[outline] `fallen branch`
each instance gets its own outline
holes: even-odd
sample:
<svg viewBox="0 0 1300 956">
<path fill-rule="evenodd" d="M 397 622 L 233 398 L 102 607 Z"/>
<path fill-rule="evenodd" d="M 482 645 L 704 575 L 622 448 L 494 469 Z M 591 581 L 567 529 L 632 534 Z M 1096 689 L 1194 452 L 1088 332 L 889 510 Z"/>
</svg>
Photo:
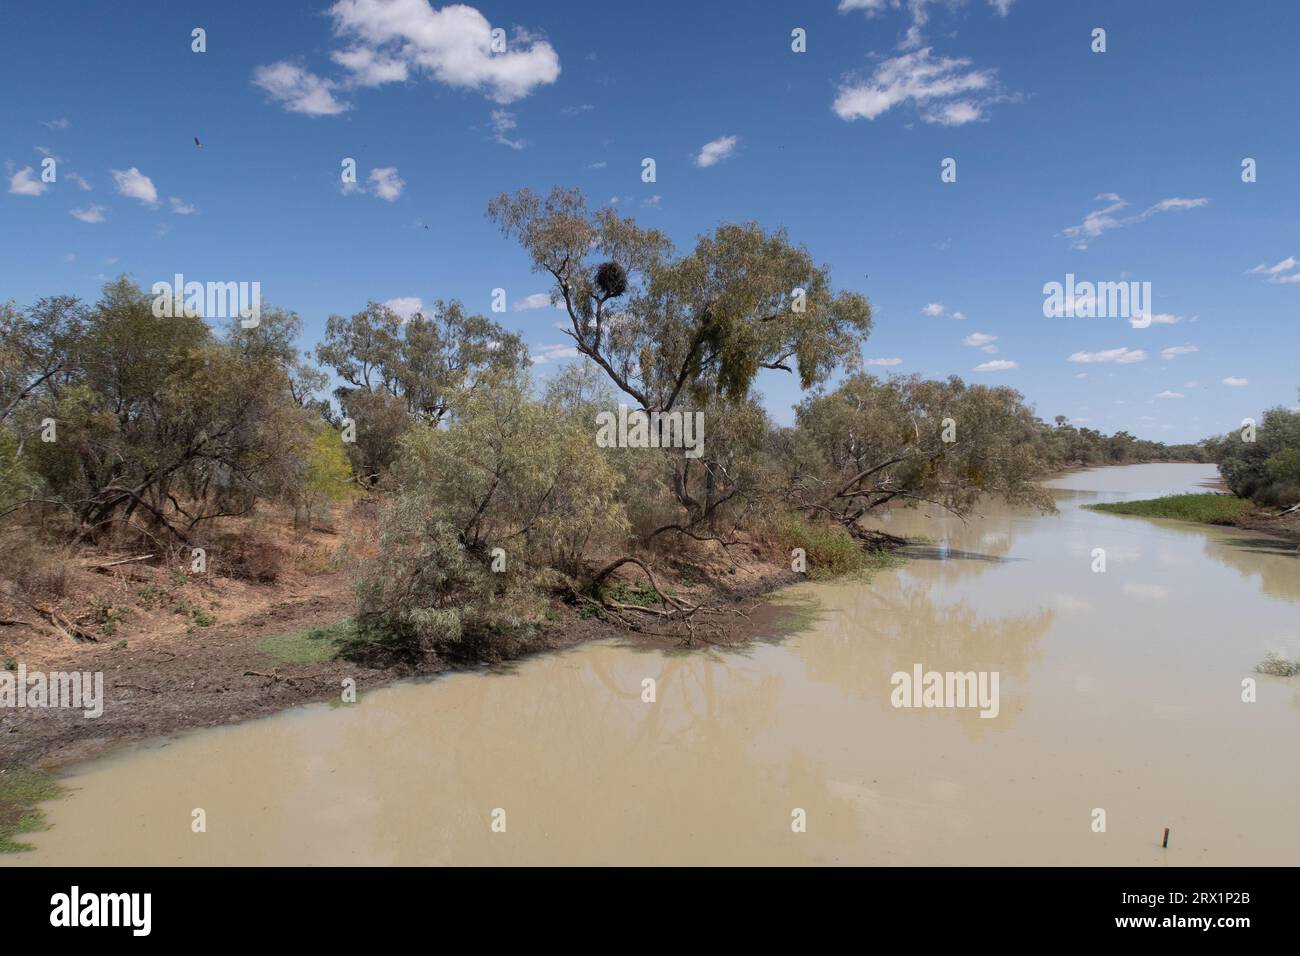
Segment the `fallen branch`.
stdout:
<svg viewBox="0 0 1300 956">
<path fill-rule="evenodd" d="M 126 564 L 148 560 L 154 557 L 153 553 L 145 555 L 126 558 L 109 562 L 84 564 L 81 565 L 82 569 L 100 571 Z"/>
<path fill-rule="evenodd" d="M 53 627 L 61 635 L 75 641 L 98 643 L 100 639 L 96 634 L 60 614 L 52 608 L 27 602 L 30 607 Z"/>
</svg>

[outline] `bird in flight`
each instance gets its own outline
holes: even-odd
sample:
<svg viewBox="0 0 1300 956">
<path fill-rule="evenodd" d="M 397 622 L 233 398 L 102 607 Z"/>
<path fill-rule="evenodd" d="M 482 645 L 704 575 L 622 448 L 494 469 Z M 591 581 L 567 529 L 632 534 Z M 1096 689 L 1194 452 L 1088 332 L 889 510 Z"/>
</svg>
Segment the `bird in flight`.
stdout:
<svg viewBox="0 0 1300 956">
<path fill-rule="evenodd" d="M 197 148 L 203 148 L 203 144 L 199 141 L 198 137 L 194 137 L 194 142 Z"/>
</svg>

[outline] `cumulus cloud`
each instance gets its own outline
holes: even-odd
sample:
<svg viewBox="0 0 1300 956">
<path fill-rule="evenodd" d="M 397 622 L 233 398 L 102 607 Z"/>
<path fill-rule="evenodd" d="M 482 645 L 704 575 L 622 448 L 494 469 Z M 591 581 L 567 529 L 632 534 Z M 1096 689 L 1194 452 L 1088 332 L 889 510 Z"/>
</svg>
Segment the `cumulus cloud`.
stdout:
<svg viewBox="0 0 1300 956">
<path fill-rule="evenodd" d="M 512 308 L 513 311 L 523 311 L 532 310 L 549 307 L 552 303 L 549 294 L 542 292 L 531 294 L 513 303 Z"/>
<path fill-rule="evenodd" d="M 997 340 L 999 336 L 978 332 L 966 336 L 963 340 L 964 345 L 972 347 L 984 347 L 989 345 Z"/>
<path fill-rule="evenodd" d="M 33 167 L 27 166 L 12 174 L 9 181 L 9 193 L 24 196 L 41 196 L 48 188 L 48 184 L 34 175 Z"/>
<path fill-rule="evenodd" d="M 869 79 L 847 78 L 841 83 L 832 107 L 837 116 L 846 121 L 861 119 L 873 120 L 897 106 L 910 105 L 918 110 L 923 121 L 944 126 L 958 126 L 985 118 L 988 105 L 1004 97 L 999 94 L 994 69 L 971 69 L 971 61 L 963 58 L 934 57 L 928 47 L 881 62 Z"/>
<path fill-rule="evenodd" d="M 1186 397 L 1183 393 L 1165 390 L 1156 395 L 1156 399 L 1180 399 Z"/>
<path fill-rule="evenodd" d="M 105 207 L 96 204 L 92 204 L 84 208 L 75 208 L 70 211 L 70 215 L 82 222 L 94 224 L 104 222 L 106 218 L 104 214 L 106 211 Z"/>
<path fill-rule="evenodd" d="M 191 215 L 199 213 L 197 208 L 177 197 L 168 197 L 171 210 L 174 214 L 183 215 Z"/>
<path fill-rule="evenodd" d="M 733 154 L 738 141 L 737 136 L 723 136 L 707 143 L 703 146 L 693 162 L 699 167 L 706 168 L 714 165 L 729 157 Z"/>
<path fill-rule="evenodd" d="M 1105 363 L 1128 364 L 1144 361 L 1147 356 L 1145 351 L 1141 349 L 1131 350 L 1126 347 L 1094 352 L 1078 351 L 1069 356 L 1068 361 L 1079 363 Z"/>
<path fill-rule="evenodd" d="M 1235 387 L 1242 387 L 1249 384 L 1247 378 L 1233 377 L 1229 376 L 1222 379 L 1222 384 L 1226 386 Z"/>
<path fill-rule="evenodd" d="M 329 9 L 336 35 L 350 46 L 332 56 L 349 74 L 349 83 L 360 86 L 378 86 L 385 83 L 403 81 L 412 76 L 425 75 L 449 86 L 475 90 L 504 105 L 529 95 L 536 87 L 556 82 L 560 72 L 559 56 L 547 41 L 516 27 L 503 52 L 492 52 L 492 25 L 477 9 L 458 3 L 435 10 L 427 0 L 340 0 Z"/>
<path fill-rule="evenodd" d="M 873 358 L 864 360 L 864 365 L 869 366 L 896 366 L 902 364 L 903 359 L 896 357 L 889 358 Z"/>
<path fill-rule="evenodd" d="M 415 314 L 423 312 L 423 305 L 421 297 L 411 296 L 391 298 L 382 304 L 400 317 L 405 321 L 409 321 Z"/>
<path fill-rule="evenodd" d="M 541 346 L 538 353 L 530 356 L 532 364 L 543 364 L 566 358 L 576 358 L 580 354 L 576 347 L 559 344 L 554 345 L 545 345 Z"/>
<path fill-rule="evenodd" d="M 974 367 L 973 372 L 987 372 L 1009 370 L 1018 368 L 1018 362 L 1007 360 L 993 360 L 988 362 L 982 363 Z"/>
<path fill-rule="evenodd" d="M 375 168 L 370 171 L 368 178 L 373 193 L 379 198 L 392 202 L 399 197 L 406 183 L 400 178 L 396 167 L 387 167 L 385 168 Z"/>
<path fill-rule="evenodd" d="M 135 199 L 149 206 L 156 206 L 158 202 L 158 196 L 157 191 L 151 179 L 134 167 L 124 171 L 118 170 L 111 171 L 118 193 L 129 198 Z"/>
<path fill-rule="evenodd" d="M 316 75 L 294 64 L 284 61 L 280 61 L 269 65 L 257 67 L 254 71 L 253 82 L 264 90 L 287 111 L 300 113 L 311 116 L 335 115 L 350 109 L 349 105 L 335 97 L 333 91 L 338 87 L 335 82 Z"/>
<path fill-rule="evenodd" d="M 1209 198 L 1184 199 L 1175 197 L 1161 200 L 1135 215 L 1119 216 L 1119 212 L 1130 204 L 1116 193 L 1101 193 L 1093 199 L 1107 204 L 1087 214 L 1081 223 L 1063 229 L 1060 235 L 1070 239 L 1073 246 L 1078 249 L 1084 249 L 1105 232 L 1144 221 L 1161 212 L 1189 210 L 1209 204 Z"/>
<path fill-rule="evenodd" d="M 929 303 L 922 309 L 922 313 L 928 316 L 935 317 L 942 316 L 945 310 L 944 306 L 940 303 Z"/>
<path fill-rule="evenodd" d="M 1162 359 L 1167 360 L 1171 360 L 1179 356 L 1194 353 L 1199 351 L 1199 347 L 1192 345 L 1183 345 L 1179 346 L 1174 346 L 1163 349 L 1160 354 Z"/>
</svg>

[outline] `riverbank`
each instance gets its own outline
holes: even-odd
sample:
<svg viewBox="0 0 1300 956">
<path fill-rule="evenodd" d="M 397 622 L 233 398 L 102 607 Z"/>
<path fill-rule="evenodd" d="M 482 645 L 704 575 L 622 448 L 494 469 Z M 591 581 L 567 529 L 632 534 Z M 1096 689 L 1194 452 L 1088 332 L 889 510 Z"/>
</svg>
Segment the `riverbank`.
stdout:
<svg viewBox="0 0 1300 956">
<path fill-rule="evenodd" d="M 1300 513 L 1280 515 L 1259 508 L 1250 502 L 1227 494 L 1205 493 L 1194 493 L 1133 501 L 1098 503 L 1085 506 L 1091 510 L 1114 514 L 1177 520 L 1266 533 L 1292 546 L 1300 547 Z"/>
<path fill-rule="evenodd" d="M 531 637 L 497 660 L 470 660 L 433 657 L 418 663 L 364 664 L 338 657 L 335 641 L 354 612 L 353 572 L 319 560 L 262 585 L 219 578 L 195 582 L 165 568 L 128 564 L 97 570 L 79 566 L 60 620 L 88 620 L 69 604 L 98 608 L 97 640 L 73 641 L 48 629 L 5 628 L 0 656 L 9 671 L 21 662 L 27 673 L 103 673 L 103 715 L 88 720 L 79 708 L 0 708 L 0 772 L 52 768 L 97 755 L 113 744 L 258 718 L 313 701 L 339 700 L 347 681 L 355 682 L 357 696 L 400 680 L 486 666 L 630 632 L 590 605 L 555 597 Z M 788 558 L 768 540 L 742 538 L 726 549 L 716 542 L 694 542 L 653 558 L 658 586 L 684 601 L 718 608 L 695 633 L 699 644 L 738 644 L 782 629 L 781 612 L 762 601 L 765 595 L 806 578 L 790 569 Z M 655 600 L 640 570 L 630 564 L 612 575 L 604 587 L 624 604 Z M 653 614 L 635 637 L 647 646 L 671 647 L 681 642 L 681 634 L 656 631 Z M 86 591 L 94 585 L 120 596 L 112 600 Z M 141 594 L 162 606 L 160 613 L 149 614 Z"/>
</svg>

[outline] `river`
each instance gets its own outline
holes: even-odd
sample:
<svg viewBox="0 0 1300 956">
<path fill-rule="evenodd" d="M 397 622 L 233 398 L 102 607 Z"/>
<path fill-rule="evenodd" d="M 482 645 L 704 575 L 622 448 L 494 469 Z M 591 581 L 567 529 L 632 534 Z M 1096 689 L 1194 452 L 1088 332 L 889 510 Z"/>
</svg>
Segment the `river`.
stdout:
<svg viewBox="0 0 1300 956">
<path fill-rule="evenodd" d="M 1060 511 L 1052 516 L 990 503 L 967 521 L 917 510 L 892 514 L 889 531 L 927 537 L 904 566 L 862 581 L 809 582 L 778 597 L 815 608 L 814 621 L 797 634 L 734 650 L 650 651 L 620 638 L 526 660 L 498 671 L 461 673 L 367 692 L 356 705 L 309 705 L 256 721 L 127 747 L 69 770 L 70 795 L 44 805 L 52 828 L 23 838 L 37 847 L 0 864 L 1013 864 L 1156 865 L 1300 864 L 1300 679 L 1257 676 L 1252 668 L 1269 650 L 1300 657 L 1300 557 L 1257 533 L 1089 512 L 1080 505 L 1199 489 L 1215 479 L 1213 466 L 1156 464 L 1081 471 L 1054 481 Z M 1001 709 L 993 719 L 970 709 L 892 707 L 891 674 L 925 670 L 998 672 Z M 1257 701 L 1242 702 L 1245 678 L 1257 680 Z M 656 681 L 656 702 L 642 701 L 643 679 Z M 206 814 L 206 833 L 191 830 L 196 807 Z M 1095 548 L 1106 551 L 1106 572 L 1093 572 Z"/>
</svg>

